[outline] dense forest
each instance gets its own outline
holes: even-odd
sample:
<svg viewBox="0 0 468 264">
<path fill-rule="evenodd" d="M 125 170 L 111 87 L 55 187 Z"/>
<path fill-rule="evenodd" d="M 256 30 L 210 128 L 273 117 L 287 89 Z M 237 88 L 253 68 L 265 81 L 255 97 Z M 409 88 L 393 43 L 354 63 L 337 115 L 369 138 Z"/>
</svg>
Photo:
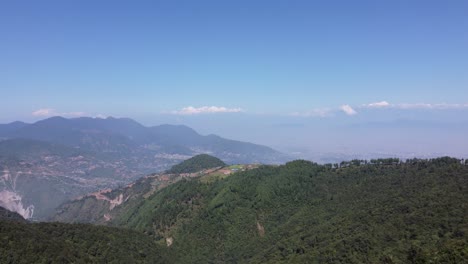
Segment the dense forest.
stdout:
<svg viewBox="0 0 468 264">
<path fill-rule="evenodd" d="M 170 261 L 162 256 L 164 249 L 154 243 L 150 237 L 134 231 L 117 228 L 79 224 L 49 223 L 28 223 L 24 220 L 15 221 L 8 219 L 0 218 L 0 263 L 9 263 L 13 264 L 20 263 L 100 263 L 166 263 Z"/>
<path fill-rule="evenodd" d="M 189 173 L 198 172 L 202 170 L 217 167 L 222 167 L 227 165 L 223 161 L 215 157 L 205 154 L 201 154 L 193 157 L 173 166 L 167 173 L 179 174 L 182 173 Z"/>
<path fill-rule="evenodd" d="M 281 166 L 264 166 L 258 169 L 235 174 L 227 178 L 209 184 L 197 179 L 184 180 L 161 190 L 130 210 L 123 217 L 114 220 L 114 224 L 135 229 L 152 236 L 162 244 L 168 244 L 172 260 L 176 263 L 237 263 L 241 262 L 258 263 L 412 263 L 468 263 L 468 167 L 461 160 L 450 158 L 440 158 L 429 160 L 409 160 L 403 163 L 397 159 L 346 162 L 341 164 L 320 165 L 302 160 L 291 162 Z"/>
<path fill-rule="evenodd" d="M 0 220 L 0 255 L 5 263 L 64 263 L 139 263 L 288 263 L 468 263 L 468 164 L 463 160 L 445 157 L 428 160 L 413 159 L 403 162 L 397 159 L 362 160 L 322 165 L 302 160 L 293 161 L 281 166 L 262 166 L 256 169 L 234 173 L 227 177 L 206 181 L 203 177 L 185 178 L 138 200 L 133 201 L 131 206 L 119 205 L 113 210 L 121 210 L 117 217 L 105 223 L 114 227 L 77 224 L 43 223 L 35 224 Z"/>
</svg>

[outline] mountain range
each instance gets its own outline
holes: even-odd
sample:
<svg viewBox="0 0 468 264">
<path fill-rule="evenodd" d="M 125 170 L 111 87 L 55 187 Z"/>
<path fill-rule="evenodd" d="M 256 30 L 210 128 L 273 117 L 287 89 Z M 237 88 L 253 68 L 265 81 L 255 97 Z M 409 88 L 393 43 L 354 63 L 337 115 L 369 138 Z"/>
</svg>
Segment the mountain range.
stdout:
<svg viewBox="0 0 468 264">
<path fill-rule="evenodd" d="M 90 118 L 86 117 L 69 119 L 61 117 L 53 117 L 30 124 L 21 122 L 0 125 L 0 206 L 18 212 L 26 218 L 44 219 L 50 215 L 57 206 L 68 199 L 106 188 L 114 188 L 128 183 L 146 174 L 162 171 L 180 161 L 202 153 L 213 154 L 230 164 L 241 163 L 278 163 L 288 160 L 287 156 L 268 147 L 245 142 L 225 139 L 216 135 L 201 135 L 191 128 L 181 125 L 163 125 L 147 127 L 127 118 Z"/>
</svg>

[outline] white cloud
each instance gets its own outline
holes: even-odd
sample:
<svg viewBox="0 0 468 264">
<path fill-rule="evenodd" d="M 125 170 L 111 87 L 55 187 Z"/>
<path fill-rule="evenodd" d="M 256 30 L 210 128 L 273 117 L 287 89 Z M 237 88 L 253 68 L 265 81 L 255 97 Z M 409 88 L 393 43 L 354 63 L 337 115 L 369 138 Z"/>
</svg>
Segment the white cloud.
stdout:
<svg viewBox="0 0 468 264">
<path fill-rule="evenodd" d="M 386 101 L 380 101 L 382 102 L 377 102 L 364 105 L 365 107 L 370 108 L 383 108 L 391 106 L 391 104 Z"/>
<path fill-rule="evenodd" d="M 204 106 L 196 108 L 191 106 L 187 106 L 189 107 L 185 107 L 180 110 L 171 112 L 174 114 L 185 115 L 207 114 L 205 113 L 237 113 L 242 112 L 244 111 L 240 108 L 230 108 L 214 106 Z"/>
<path fill-rule="evenodd" d="M 343 105 L 340 108 L 345 114 L 350 115 L 354 115 L 358 113 L 349 105 Z"/>
<path fill-rule="evenodd" d="M 55 112 L 54 109 L 46 108 L 42 108 L 44 109 L 39 109 L 33 112 L 32 113 L 33 116 L 45 117 L 54 115 Z"/>
</svg>

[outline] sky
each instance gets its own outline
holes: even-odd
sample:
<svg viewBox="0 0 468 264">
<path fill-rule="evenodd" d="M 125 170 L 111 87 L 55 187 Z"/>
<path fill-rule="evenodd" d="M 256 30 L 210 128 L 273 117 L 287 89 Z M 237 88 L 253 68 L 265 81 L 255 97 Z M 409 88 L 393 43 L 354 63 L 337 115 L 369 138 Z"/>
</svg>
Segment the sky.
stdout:
<svg viewBox="0 0 468 264">
<path fill-rule="evenodd" d="M 363 142 L 368 140 L 378 147 L 369 151 L 405 146 L 419 138 L 418 133 L 427 132 L 424 139 L 407 147 L 408 151 L 453 151 L 468 144 L 464 137 L 468 120 L 468 2 L 463 0 L 437 1 L 370 1 L 241 1 L 70 1 L 0 1 L 0 123 L 18 120 L 31 122 L 52 116 L 130 117 L 149 126 L 164 123 L 185 123 L 206 134 L 217 133 L 223 136 L 266 144 L 281 148 L 304 148 L 331 151 L 362 148 Z M 398 133 L 389 144 L 383 144 L 381 139 L 370 140 L 376 129 Z M 452 141 L 433 143 L 442 137 L 450 137 Z M 371 128 L 356 133 L 356 126 Z M 442 133 L 438 129 L 442 126 L 447 127 Z"/>
</svg>

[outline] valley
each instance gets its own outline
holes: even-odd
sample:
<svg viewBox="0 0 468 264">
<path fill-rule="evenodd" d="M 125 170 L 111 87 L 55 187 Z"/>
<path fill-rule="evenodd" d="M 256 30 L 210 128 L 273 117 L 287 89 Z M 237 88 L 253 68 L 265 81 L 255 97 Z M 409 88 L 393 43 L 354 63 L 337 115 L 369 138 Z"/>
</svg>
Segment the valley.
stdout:
<svg viewBox="0 0 468 264">
<path fill-rule="evenodd" d="M 145 127 L 130 119 L 123 118 L 117 119 L 83 118 L 67 119 L 60 117 L 54 117 L 31 124 L 19 122 L 0 125 L 0 137 L 4 138 L 0 143 L 0 206 L 19 212 L 25 217 L 43 221 L 52 214 L 57 206 L 66 201 L 98 190 L 123 186 L 147 174 L 164 171 L 173 165 L 200 153 L 212 153 L 229 163 L 278 163 L 289 159 L 289 157 L 270 148 L 250 143 L 228 140 L 214 135 L 204 136 L 185 126 L 164 125 L 152 127 Z"/>
<path fill-rule="evenodd" d="M 180 181 L 194 178 L 198 178 L 205 183 L 211 183 L 217 180 L 223 179 L 234 173 L 259 168 L 258 164 L 228 166 L 219 159 L 202 154 L 193 157 L 179 164 L 175 165 L 169 170 L 165 172 L 152 174 L 143 177 L 132 183 L 120 188 L 112 189 L 106 189 L 86 195 L 65 203 L 58 208 L 56 215 L 48 220 L 61 222 L 76 223 L 111 224 L 113 219 L 120 217 L 122 213 L 125 213 L 133 207 L 144 201 L 149 197 L 158 191 L 170 185 Z"/>
</svg>

